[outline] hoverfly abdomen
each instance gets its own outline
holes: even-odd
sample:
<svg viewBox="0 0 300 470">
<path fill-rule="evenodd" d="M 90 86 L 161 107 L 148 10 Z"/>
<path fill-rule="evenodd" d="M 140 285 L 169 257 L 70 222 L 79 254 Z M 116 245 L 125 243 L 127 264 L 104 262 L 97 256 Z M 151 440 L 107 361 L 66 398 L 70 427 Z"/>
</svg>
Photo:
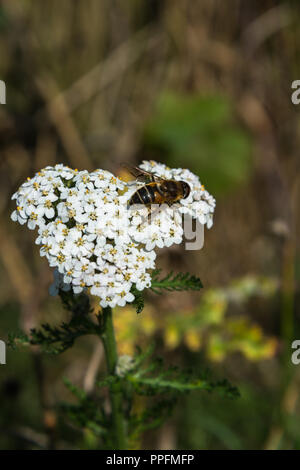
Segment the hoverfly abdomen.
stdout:
<svg viewBox="0 0 300 470">
<path fill-rule="evenodd" d="M 128 204 L 129 206 L 137 204 L 142 204 L 143 202 L 138 193 L 138 191 L 136 191 L 133 195 L 128 202 Z"/>
<path fill-rule="evenodd" d="M 153 186 L 155 185 L 156 187 L 156 183 L 152 183 L 145 185 L 137 190 L 133 195 L 129 201 L 129 205 L 139 204 L 148 205 L 155 203 L 155 190 Z"/>
</svg>

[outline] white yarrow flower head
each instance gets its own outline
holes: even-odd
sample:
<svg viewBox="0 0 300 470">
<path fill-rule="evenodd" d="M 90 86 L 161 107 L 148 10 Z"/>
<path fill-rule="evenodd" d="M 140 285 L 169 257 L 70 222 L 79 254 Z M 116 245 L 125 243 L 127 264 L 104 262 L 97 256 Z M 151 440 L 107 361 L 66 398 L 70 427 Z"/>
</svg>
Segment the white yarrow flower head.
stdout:
<svg viewBox="0 0 300 470">
<path fill-rule="evenodd" d="M 158 205 L 153 204 L 151 210 L 150 219 L 148 215 L 149 213 L 147 208 L 141 204 L 133 205 L 131 211 L 129 231 L 132 239 L 138 243 L 144 244 L 147 250 L 151 250 L 157 248 L 169 247 L 174 244 L 181 244 L 184 234 L 183 215 L 187 215 L 193 219 L 197 220 L 200 224 L 210 229 L 213 224 L 213 215 L 216 203 L 215 200 L 204 187 L 197 176 L 187 169 L 178 168 L 172 169 L 163 164 L 152 161 L 143 161 L 139 168 L 155 176 L 168 180 L 173 180 L 188 184 L 190 190 L 187 197 L 183 197 L 174 203 L 170 204 L 165 203 Z M 133 195 L 141 186 L 137 185 L 134 189 L 130 186 L 128 191 L 122 197 L 124 202 L 128 203 Z M 154 179 L 159 186 L 159 178 Z"/>
<path fill-rule="evenodd" d="M 54 268 L 54 282 L 50 289 L 50 294 L 55 295 L 61 290 L 72 290 L 77 294 L 87 290 L 92 294 L 100 298 L 100 306 L 105 307 L 123 306 L 127 303 L 134 301 L 133 289 L 142 290 L 151 284 L 150 270 L 155 268 L 155 253 L 146 251 L 143 247 L 132 241 L 127 228 L 129 222 L 127 206 L 121 203 L 120 196 L 126 184 L 107 171 L 99 170 L 92 172 L 73 170 L 61 164 L 53 167 L 48 166 L 26 181 L 13 196 L 17 206 L 11 217 L 15 221 L 28 226 L 30 230 L 38 229 L 36 244 L 40 246 L 40 255 L 48 260 L 49 265 Z"/>
<path fill-rule="evenodd" d="M 142 163 L 141 169 L 167 179 L 172 179 L 189 183 L 190 195 L 172 205 L 160 204 L 148 223 L 149 208 L 142 204 L 137 208 L 128 208 L 128 201 L 140 185 L 132 187 L 110 173 L 100 169 L 93 172 L 74 170 L 61 164 L 47 167 L 25 181 L 12 197 L 16 202 L 16 207 L 11 216 L 12 220 L 28 227 L 31 230 L 38 229 L 36 244 L 40 246 L 40 255 L 48 260 L 49 265 L 54 268 L 54 283 L 50 289 L 51 294 L 56 294 L 61 290 L 72 290 L 77 294 L 87 290 L 100 299 L 99 303 L 103 307 L 123 306 L 134 301 L 134 292 L 143 290 L 151 286 L 151 271 L 155 268 L 156 248 L 162 248 L 181 243 L 183 238 L 182 214 L 187 214 L 210 228 L 216 200 L 202 187 L 199 178 L 188 170 L 168 168 L 164 165 L 151 161 Z"/>
</svg>

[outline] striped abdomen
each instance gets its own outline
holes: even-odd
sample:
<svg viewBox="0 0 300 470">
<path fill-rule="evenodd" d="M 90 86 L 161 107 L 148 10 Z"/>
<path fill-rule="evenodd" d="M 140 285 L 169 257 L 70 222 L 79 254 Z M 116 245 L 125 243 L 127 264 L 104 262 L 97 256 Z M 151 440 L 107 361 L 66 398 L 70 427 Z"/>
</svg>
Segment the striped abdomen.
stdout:
<svg viewBox="0 0 300 470">
<path fill-rule="evenodd" d="M 147 205 L 156 204 L 160 204 L 163 202 L 163 198 L 160 191 L 159 190 L 156 182 L 152 182 L 152 183 L 147 184 L 138 189 L 132 196 L 129 201 L 129 205 L 140 204 Z"/>
</svg>

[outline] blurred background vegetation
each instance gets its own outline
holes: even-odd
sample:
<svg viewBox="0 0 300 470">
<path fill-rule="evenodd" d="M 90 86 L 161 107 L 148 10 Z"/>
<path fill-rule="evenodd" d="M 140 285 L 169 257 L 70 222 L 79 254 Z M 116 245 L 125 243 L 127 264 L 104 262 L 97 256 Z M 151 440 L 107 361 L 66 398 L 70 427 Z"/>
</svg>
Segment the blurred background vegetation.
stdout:
<svg viewBox="0 0 300 470">
<path fill-rule="evenodd" d="M 218 199 L 214 227 L 205 233 L 204 250 L 188 252 L 178 245 L 160 253 L 159 265 L 163 270 L 188 271 L 200 276 L 205 287 L 200 294 L 178 293 L 157 297 L 149 295 L 146 309 L 138 317 L 132 308 L 119 309 L 115 315 L 120 353 L 131 354 L 136 346 L 145 347 L 155 339 L 159 351 L 171 363 L 202 369 L 209 368 L 221 377 L 226 376 L 240 389 L 241 399 L 225 402 L 214 395 L 191 394 L 181 400 L 178 413 L 160 430 L 146 433 L 140 448 L 165 449 L 300 449 L 300 366 L 291 365 L 291 341 L 300 337 L 299 318 L 299 181 L 300 109 L 291 102 L 291 82 L 300 78 L 299 2 L 272 0 L 63 0 L 1 0 L 0 5 L 0 79 L 5 81 L 7 89 L 6 105 L 0 105 L 1 192 L 0 197 L 0 338 L 6 340 L 8 332 L 21 328 L 27 330 L 46 321 L 57 324 L 68 316 L 57 300 L 47 296 L 52 272 L 40 257 L 31 232 L 10 222 L 11 195 L 24 180 L 42 167 L 60 162 L 79 169 L 103 168 L 120 175 L 121 162 L 135 163 L 151 158 L 174 167 L 187 167 L 199 175 L 202 182 Z M 66 377 L 93 395 L 96 374 L 104 368 L 102 346 L 87 338 L 78 341 L 73 349 L 57 357 L 41 355 L 37 350 L 7 351 L 7 364 L 0 366 L 0 449 L 46 448 L 96 448 L 96 441 L 90 431 L 76 429 L 59 414 L 57 405 L 70 397 L 61 379 Z"/>
</svg>

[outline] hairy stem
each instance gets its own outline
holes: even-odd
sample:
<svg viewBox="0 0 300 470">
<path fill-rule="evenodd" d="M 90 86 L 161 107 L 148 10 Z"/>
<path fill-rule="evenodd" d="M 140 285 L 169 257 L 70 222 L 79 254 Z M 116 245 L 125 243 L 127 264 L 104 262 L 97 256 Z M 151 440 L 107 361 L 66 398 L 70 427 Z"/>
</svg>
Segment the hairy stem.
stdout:
<svg viewBox="0 0 300 470">
<path fill-rule="evenodd" d="M 112 413 L 113 440 L 115 449 L 123 450 L 127 448 L 126 441 L 125 422 L 122 407 L 122 393 L 118 382 L 110 385 L 111 414 Z M 113 323 L 112 312 L 112 309 L 109 307 L 103 309 L 103 329 L 102 338 L 105 352 L 108 374 L 114 375 L 118 357 Z"/>
</svg>

